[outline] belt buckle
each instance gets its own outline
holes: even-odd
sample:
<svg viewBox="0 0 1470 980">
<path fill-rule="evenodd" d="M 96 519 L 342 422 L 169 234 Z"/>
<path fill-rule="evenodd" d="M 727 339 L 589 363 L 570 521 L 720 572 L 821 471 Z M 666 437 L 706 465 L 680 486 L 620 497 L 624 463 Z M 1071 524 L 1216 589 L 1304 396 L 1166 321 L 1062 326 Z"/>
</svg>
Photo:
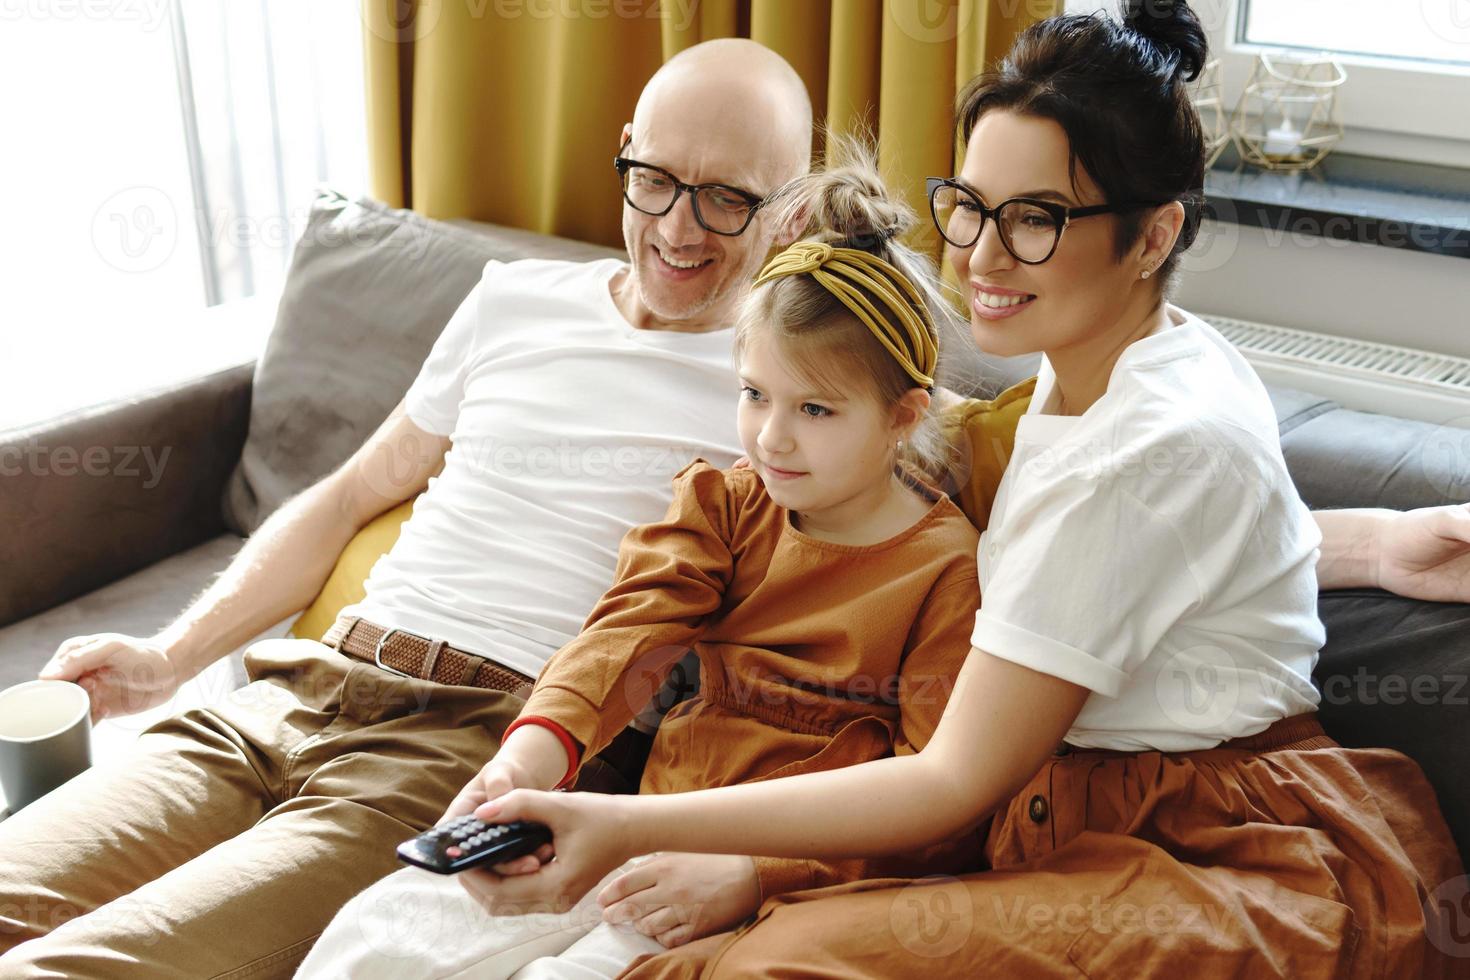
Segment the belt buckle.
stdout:
<svg viewBox="0 0 1470 980">
<path fill-rule="evenodd" d="M 382 659 L 383 648 L 385 643 L 393 634 L 398 633 L 414 638 L 422 640 L 429 644 L 434 642 L 427 637 L 399 628 L 389 628 L 382 633 L 375 645 L 374 652 L 374 662 L 377 667 L 390 673 L 412 679 L 420 679 L 413 675 L 385 664 Z"/>
</svg>

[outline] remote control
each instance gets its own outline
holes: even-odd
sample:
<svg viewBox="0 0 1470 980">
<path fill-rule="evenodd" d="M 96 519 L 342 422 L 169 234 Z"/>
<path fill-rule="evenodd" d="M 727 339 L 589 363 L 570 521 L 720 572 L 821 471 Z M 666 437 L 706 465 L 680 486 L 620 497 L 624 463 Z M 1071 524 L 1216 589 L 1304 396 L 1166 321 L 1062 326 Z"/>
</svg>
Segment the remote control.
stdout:
<svg viewBox="0 0 1470 980">
<path fill-rule="evenodd" d="M 397 855 L 403 862 L 441 874 L 452 874 L 484 864 L 500 864 L 533 852 L 552 839 L 549 829 L 541 824 L 521 821 L 500 825 L 489 825 L 471 815 L 465 815 L 433 828 L 397 846 Z"/>
</svg>

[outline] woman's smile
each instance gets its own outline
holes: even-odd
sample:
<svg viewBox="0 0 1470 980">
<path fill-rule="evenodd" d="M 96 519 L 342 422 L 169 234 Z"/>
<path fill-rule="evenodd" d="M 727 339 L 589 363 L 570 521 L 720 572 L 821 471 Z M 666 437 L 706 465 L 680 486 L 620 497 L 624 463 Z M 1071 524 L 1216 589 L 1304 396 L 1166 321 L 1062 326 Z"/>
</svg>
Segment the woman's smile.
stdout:
<svg viewBox="0 0 1470 980">
<path fill-rule="evenodd" d="M 1033 294 L 992 292 L 977 287 L 972 290 L 970 305 L 976 315 L 988 320 L 996 320 L 1016 315 L 1031 305 L 1037 299 Z"/>
</svg>

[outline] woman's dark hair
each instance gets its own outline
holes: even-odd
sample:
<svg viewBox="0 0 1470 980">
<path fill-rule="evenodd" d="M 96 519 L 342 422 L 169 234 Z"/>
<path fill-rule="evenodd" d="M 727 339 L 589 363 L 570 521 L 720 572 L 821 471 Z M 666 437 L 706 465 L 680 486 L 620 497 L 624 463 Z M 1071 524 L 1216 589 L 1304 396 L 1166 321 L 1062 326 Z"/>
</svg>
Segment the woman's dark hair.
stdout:
<svg viewBox="0 0 1470 980">
<path fill-rule="evenodd" d="M 1021 33 L 1000 66 L 973 79 L 957 99 L 956 133 L 966 144 L 983 114 L 1000 109 L 1056 121 L 1066 133 L 1070 145 L 1069 174 L 1075 190 L 1078 161 L 1103 191 L 1107 203 L 1182 201 L 1186 212 L 1184 225 L 1170 255 L 1155 274 L 1165 296 L 1176 285 L 1178 257 L 1196 237 L 1203 194 L 1205 151 L 1200 119 L 1187 89 L 1206 63 L 1207 39 L 1198 17 L 1183 0 L 1125 0 L 1120 23 L 1102 13 L 1059 16 L 1039 21 Z M 1141 235 L 1145 210 L 1117 215 L 1116 257 L 1121 260 Z"/>
</svg>

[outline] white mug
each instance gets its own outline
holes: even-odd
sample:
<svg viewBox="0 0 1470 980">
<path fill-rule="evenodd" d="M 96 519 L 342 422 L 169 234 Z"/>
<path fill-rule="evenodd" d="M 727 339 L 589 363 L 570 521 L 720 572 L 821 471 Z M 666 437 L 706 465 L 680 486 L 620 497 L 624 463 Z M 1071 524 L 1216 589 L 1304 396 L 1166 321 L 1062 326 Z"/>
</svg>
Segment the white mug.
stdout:
<svg viewBox="0 0 1470 980">
<path fill-rule="evenodd" d="M 85 690 L 74 683 L 54 680 L 33 680 L 0 691 L 0 783 L 9 811 L 14 813 L 89 767 L 91 763 L 90 722 L 90 700 Z"/>
</svg>

